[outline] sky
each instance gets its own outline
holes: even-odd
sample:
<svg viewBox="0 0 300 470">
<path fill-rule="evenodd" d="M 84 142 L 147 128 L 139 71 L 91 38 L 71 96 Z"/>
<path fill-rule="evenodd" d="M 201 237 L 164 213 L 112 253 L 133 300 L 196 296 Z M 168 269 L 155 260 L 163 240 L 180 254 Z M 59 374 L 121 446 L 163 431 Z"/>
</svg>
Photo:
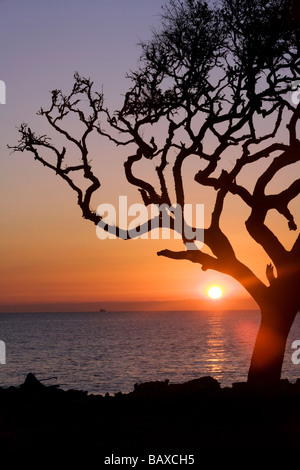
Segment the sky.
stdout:
<svg viewBox="0 0 300 470">
<path fill-rule="evenodd" d="M 140 52 L 137 42 L 151 37 L 151 27 L 158 25 L 162 0 L 85 0 L 46 1 L 42 0 L 2 0 L 0 23 L 0 79 L 6 83 L 6 104 L 0 104 L 0 143 L 1 233 L 0 312 L 43 311 L 67 311 L 96 310 L 103 308 L 123 310 L 140 309 L 167 309 L 256 308 L 255 304 L 237 282 L 226 276 L 210 271 L 204 273 L 199 266 L 185 261 L 179 262 L 156 256 L 157 251 L 168 247 L 169 240 L 99 240 L 94 226 L 82 218 L 73 193 L 59 178 L 33 160 L 29 153 L 11 153 L 6 146 L 16 144 L 18 137 L 17 126 L 26 121 L 39 133 L 47 133 L 45 122 L 36 113 L 41 106 L 47 107 L 50 101 L 50 90 L 61 89 L 67 92 L 72 88 L 74 71 L 92 79 L 100 92 L 103 88 L 106 105 L 115 110 L 122 102 L 122 97 L 129 85 L 125 74 L 135 68 Z M 91 143 L 93 160 L 101 175 L 102 188 L 94 204 L 116 202 L 120 195 L 128 194 L 133 202 L 140 203 L 139 194 L 128 187 L 123 174 L 123 162 L 126 157 L 126 149 L 120 149 L 105 141 Z M 260 249 L 250 242 L 244 242 L 245 230 L 239 217 L 230 217 L 225 222 L 242 259 L 250 262 L 254 271 L 263 276 L 267 261 Z M 212 284 L 222 286 L 224 296 L 217 301 L 208 300 L 207 291 Z M 240 201 L 233 199 L 229 212 L 236 215 L 242 211 Z M 252 247 L 249 259 L 249 243 Z"/>
</svg>

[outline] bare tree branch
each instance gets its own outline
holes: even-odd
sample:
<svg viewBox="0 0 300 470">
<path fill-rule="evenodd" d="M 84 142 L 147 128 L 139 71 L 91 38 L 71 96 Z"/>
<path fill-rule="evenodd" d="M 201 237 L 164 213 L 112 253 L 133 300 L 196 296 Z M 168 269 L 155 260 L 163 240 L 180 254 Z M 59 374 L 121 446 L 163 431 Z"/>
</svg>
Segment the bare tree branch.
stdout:
<svg viewBox="0 0 300 470">
<path fill-rule="evenodd" d="M 101 184 L 92 167 L 88 148 L 89 138 L 93 133 L 109 140 L 117 146 L 131 146 L 124 167 L 126 180 L 137 188 L 145 205 L 171 205 L 175 193 L 174 203 L 184 207 L 187 198 L 183 170 L 189 160 L 196 157 L 200 165 L 193 176 L 199 187 L 199 202 L 202 197 L 202 189 L 211 188 L 215 190 L 216 196 L 209 227 L 205 229 L 205 243 L 214 256 L 191 250 L 177 255 L 165 250 L 164 255 L 178 259 L 188 259 L 232 275 L 244 285 L 256 285 L 259 298 L 264 288 L 247 268 L 237 260 L 230 238 L 221 228 L 225 204 L 229 195 L 238 196 L 252 212 L 245 223 L 250 237 L 260 245 L 273 263 L 277 275 L 268 267 L 266 273 L 271 285 L 281 281 L 292 253 L 299 254 L 299 236 L 291 252 L 287 251 L 279 239 L 266 224 L 267 214 L 274 209 L 286 219 L 290 230 L 298 230 L 295 217 L 288 205 L 300 194 L 300 184 L 297 178 L 277 194 L 267 194 L 268 185 L 276 178 L 281 170 L 298 162 L 300 158 L 300 146 L 298 135 L 300 116 L 300 106 L 291 102 L 291 87 L 300 74 L 299 43 L 299 29 L 287 0 L 221 0 L 220 5 L 212 7 L 205 1 L 172 0 L 164 7 L 160 29 L 154 31 L 151 41 L 141 43 L 142 53 L 138 69 L 129 73 L 130 84 L 121 109 L 111 113 L 104 105 L 103 93 L 95 92 L 92 80 L 74 74 L 74 87 L 68 95 L 57 89 L 52 92 L 50 107 L 39 112 L 46 120 L 52 131 L 57 133 L 79 152 L 79 162 L 70 161 L 70 152 L 65 145 L 60 151 L 46 135 L 36 136 L 26 124 L 20 127 L 21 138 L 17 146 L 11 147 L 14 151 L 30 151 L 36 160 L 60 176 L 76 194 L 83 216 L 107 231 L 113 231 L 122 238 L 130 238 L 130 233 L 121 227 L 109 227 L 91 207 L 92 200 Z M 241 175 L 263 160 L 267 167 L 257 179 L 251 191 L 243 182 Z M 147 175 L 138 178 L 135 169 L 145 159 L 155 161 L 156 183 Z M 183 212 L 171 219 L 171 229 L 185 225 Z M 69 132 L 68 121 L 76 117 L 83 131 Z M 149 219 L 139 230 L 150 230 L 153 220 Z M 235 151 L 235 159 L 228 170 L 231 148 Z M 77 182 L 81 178 L 89 184 L 87 188 Z M 166 132 L 165 139 L 161 135 L 162 125 Z M 183 232 L 182 240 L 185 245 L 187 241 Z M 173 177 L 171 186 L 167 176 Z M 54 157 L 47 158 L 50 151 Z"/>
</svg>

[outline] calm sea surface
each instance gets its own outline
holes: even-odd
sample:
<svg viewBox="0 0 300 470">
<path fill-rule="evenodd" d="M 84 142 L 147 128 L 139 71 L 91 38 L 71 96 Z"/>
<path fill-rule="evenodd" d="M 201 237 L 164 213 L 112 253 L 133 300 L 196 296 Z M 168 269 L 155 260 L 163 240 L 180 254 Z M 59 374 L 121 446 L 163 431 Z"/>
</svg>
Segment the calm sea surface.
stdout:
<svg viewBox="0 0 300 470">
<path fill-rule="evenodd" d="M 99 394 L 132 391 L 136 382 L 169 379 L 171 383 L 182 382 L 206 375 L 213 376 L 224 386 L 240 381 L 245 381 L 259 321 L 259 313 L 254 311 L 198 311 L 184 312 L 129 312 L 0 314 L 0 339 L 6 343 L 6 364 L 0 364 L 0 386 L 19 385 L 23 382 L 28 372 L 33 372 L 40 381 L 55 376 L 44 384 L 59 384 L 62 389 L 78 389 Z M 288 340 L 282 376 L 293 382 L 300 376 L 300 366 L 292 363 L 291 356 L 294 351 L 291 347 L 292 341 L 300 338 L 300 318 L 298 314 Z"/>
</svg>

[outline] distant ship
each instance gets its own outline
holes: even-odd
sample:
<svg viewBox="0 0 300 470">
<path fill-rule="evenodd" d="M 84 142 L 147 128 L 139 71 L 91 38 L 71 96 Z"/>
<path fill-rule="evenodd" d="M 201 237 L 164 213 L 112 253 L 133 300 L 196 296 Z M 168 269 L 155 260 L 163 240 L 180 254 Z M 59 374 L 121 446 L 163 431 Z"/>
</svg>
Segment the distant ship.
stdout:
<svg viewBox="0 0 300 470">
<path fill-rule="evenodd" d="M 101 312 L 107 312 L 107 310 L 102 308 L 98 311 Z"/>
</svg>

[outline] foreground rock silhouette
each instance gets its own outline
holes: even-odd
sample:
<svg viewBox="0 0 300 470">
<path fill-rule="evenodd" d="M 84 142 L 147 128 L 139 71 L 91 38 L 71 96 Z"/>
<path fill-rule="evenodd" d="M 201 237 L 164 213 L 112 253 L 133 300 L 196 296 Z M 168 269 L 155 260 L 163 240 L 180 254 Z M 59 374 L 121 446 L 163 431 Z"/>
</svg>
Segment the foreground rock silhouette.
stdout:
<svg viewBox="0 0 300 470">
<path fill-rule="evenodd" d="M 99 463 L 104 456 L 115 455 L 184 454 L 202 455 L 213 450 L 223 451 L 250 450 L 300 450 L 300 379 L 294 384 L 282 379 L 276 389 L 251 390 L 245 382 L 222 388 L 216 380 L 210 377 L 204 377 L 181 384 L 171 384 L 167 381 L 136 384 L 133 391 L 127 394 L 118 393 L 113 396 L 89 395 L 87 391 L 73 390 L 64 391 L 57 386 L 47 386 L 39 381 L 33 374 L 28 374 L 24 383 L 18 387 L 0 388 L 0 449 L 24 453 L 40 451 L 46 454 L 78 452 L 97 455 Z"/>
</svg>

